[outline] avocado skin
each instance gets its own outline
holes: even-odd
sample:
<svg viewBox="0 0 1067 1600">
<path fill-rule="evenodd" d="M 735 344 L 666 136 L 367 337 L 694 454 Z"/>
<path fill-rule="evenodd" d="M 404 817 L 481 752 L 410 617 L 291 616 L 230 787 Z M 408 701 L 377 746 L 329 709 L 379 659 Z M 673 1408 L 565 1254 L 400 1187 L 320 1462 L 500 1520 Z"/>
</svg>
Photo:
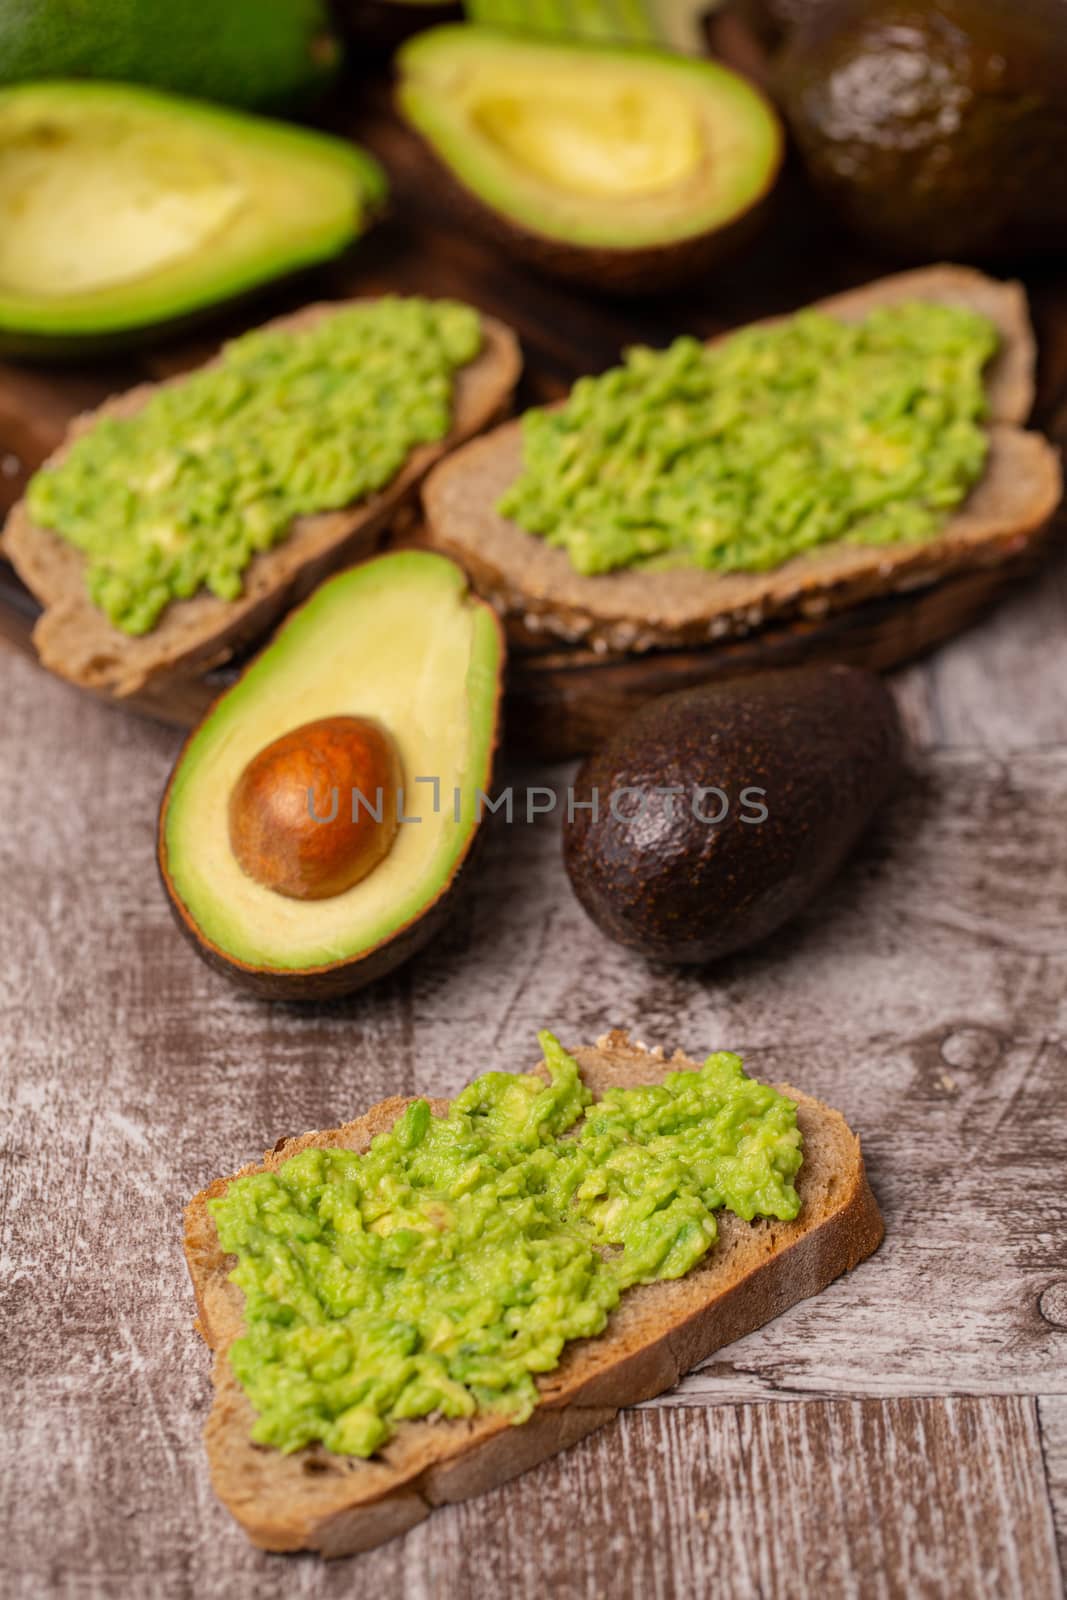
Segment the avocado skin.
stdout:
<svg viewBox="0 0 1067 1600">
<path fill-rule="evenodd" d="M 906 258 L 946 256 L 988 258 L 1012 251 L 1060 248 L 1067 240 L 1067 0 L 830 0 L 789 36 L 776 70 L 782 103 L 811 178 L 855 230 L 883 248 Z"/>
<path fill-rule="evenodd" d="M 562 854 L 572 887 L 587 912 L 607 936 L 649 958 L 685 964 L 705 964 L 759 942 L 801 911 L 833 877 L 897 779 L 905 747 L 894 697 L 876 675 L 845 665 L 823 665 L 685 690 L 648 703 L 581 767 L 575 782 L 575 805 L 564 821 Z M 720 825 L 694 818 L 689 799 L 698 786 L 719 787 L 730 799 L 729 814 Z M 649 795 L 644 818 L 633 816 L 633 797 L 618 800 L 622 821 L 610 815 L 610 793 L 629 786 L 644 790 L 680 785 L 686 794 L 675 806 L 665 796 Z M 767 820 L 747 823 L 756 802 L 741 804 L 742 789 L 763 788 Z M 590 800 L 599 791 L 600 821 L 577 806 Z M 710 795 L 700 808 L 712 813 L 720 803 Z"/>
<path fill-rule="evenodd" d="M 0 84 L 64 77 L 100 78 L 156 87 L 250 109 L 279 111 L 309 106 L 330 83 L 341 65 L 342 51 L 324 0 L 111 0 L 5 0 L 0 7 Z"/>
</svg>

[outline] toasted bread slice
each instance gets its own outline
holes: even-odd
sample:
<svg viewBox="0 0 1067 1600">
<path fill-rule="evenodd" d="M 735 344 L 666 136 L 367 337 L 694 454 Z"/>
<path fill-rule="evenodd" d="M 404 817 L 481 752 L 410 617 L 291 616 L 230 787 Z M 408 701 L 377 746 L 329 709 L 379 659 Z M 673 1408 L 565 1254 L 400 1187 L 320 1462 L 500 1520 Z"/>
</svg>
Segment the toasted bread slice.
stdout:
<svg viewBox="0 0 1067 1600">
<path fill-rule="evenodd" d="M 185 1250 L 199 1311 L 198 1329 L 215 1352 L 215 1398 L 205 1432 L 212 1481 L 216 1492 L 256 1545 L 273 1550 L 313 1549 L 330 1556 L 365 1550 L 407 1529 L 440 1504 L 470 1497 L 536 1464 L 610 1420 L 620 1408 L 658 1395 L 711 1353 L 819 1290 L 873 1252 L 884 1234 L 882 1220 L 866 1179 L 859 1143 L 838 1112 L 788 1087 L 797 1104 L 805 1158 L 796 1182 L 803 1206 L 793 1223 L 762 1219 L 747 1223 L 727 1212 L 719 1212 L 719 1241 L 687 1277 L 629 1290 L 601 1336 L 567 1345 L 560 1365 L 538 1381 L 542 1402 L 528 1421 L 516 1427 L 499 1416 L 403 1422 L 378 1458 L 367 1461 L 332 1455 L 316 1445 L 288 1455 L 250 1441 L 254 1411 L 231 1371 L 226 1351 L 242 1328 L 243 1295 L 227 1278 L 234 1259 L 223 1255 L 206 1201 L 224 1192 L 230 1180 L 221 1178 L 195 1197 L 186 1210 Z M 615 1031 L 575 1053 L 584 1080 L 597 1096 L 613 1085 L 636 1086 L 697 1065 L 679 1054 L 670 1060 Z M 403 1112 L 409 1101 L 395 1097 L 343 1127 L 282 1141 L 263 1158 L 269 1170 L 307 1146 L 342 1146 L 362 1151 Z M 435 1115 L 445 1114 L 448 1102 L 430 1102 Z"/>
<path fill-rule="evenodd" d="M 33 523 L 24 500 L 13 506 L 4 529 L 2 549 L 45 610 L 34 630 L 33 641 L 44 666 L 79 685 L 122 698 L 173 678 L 188 678 L 228 659 L 238 648 L 265 632 L 284 611 L 306 596 L 329 571 L 371 553 L 397 509 L 412 496 L 427 471 L 450 449 L 504 415 L 521 369 L 521 352 L 513 331 L 495 319 L 483 316 L 484 348 L 455 378 L 452 430 L 440 443 L 416 447 L 398 475 L 383 490 L 348 507 L 297 519 L 285 539 L 250 562 L 240 598 L 224 602 L 205 591 L 169 606 L 151 632 L 135 638 L 116 629 L 86 594 L 84 555 L 53 531 Z M 132 416 L 160 385 L 145 384 L 110 399 L 97 410 L 74 420 L 67 438 L 50 460 L 60 460 L 71 439 L 91 428 L 99 416 Z M 320 303 L 267 323 L 267 327 L 298 330 L 339 311 L 344 303 Z M 180 374 L 165 384 L 182 383 Z"/>
<path fill-rule="evenodd" d="M 494 507 L 522 469 L 521 422 L 508 422 L 459 451 L 430 475 L 423 492 L 430 541 L 464 564 L 475 586 L 503 614 L 531 631 L 611 652 L 693 645 L 749 632 L 769 619 L 799 613 L 818 617 L 876 595 L 918 587 L 961 569 L 997 563 L 1022 551 L 1046 526 L 1063 494 L 1059 454 L 1043 436 L 1022 429 L 1033 403 L 1035 348 L 1024 289 L 967 268 L 943 265 L 898 274 L 816 303 L 819 308 L 848 321 L 861 318 L 877 307 L 916 299 L 964 305 L 988 316 L 998 327 L 1002 344 L 987 373 L 991 447 L 985 473 L 965 503 L 937 536 L 927 542 L 873 548 L 837 542 L 767 572 L 718 574 L 690 567 L 658 572 L 626 569 L 589 577 L 574 570 L 568 555 L 499 515 Z"/>
</svg>

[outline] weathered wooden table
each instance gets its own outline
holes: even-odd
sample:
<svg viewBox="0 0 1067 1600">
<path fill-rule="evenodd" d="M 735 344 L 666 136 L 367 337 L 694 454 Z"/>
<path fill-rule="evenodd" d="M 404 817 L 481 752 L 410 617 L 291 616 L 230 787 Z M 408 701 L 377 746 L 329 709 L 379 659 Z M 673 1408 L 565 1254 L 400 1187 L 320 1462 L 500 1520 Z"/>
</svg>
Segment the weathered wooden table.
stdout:
<svg viewBox="0 0 1067 1600">
<path fill-rule="evenodd" d="M 857 1596 L 1056 1597 L 1067 1549 L 1067 565 L 1061 556 L 980 627 L 895 682 L 916 742 L 910 781 L 835 887 L 804 919 L 758 952 L 702 973 L 652 968 L 604 941 L 575 904 L 560 865 L 556 822 L 495 824 L 470 894 L 445 937 L 393 980 L 347 1003 L 301 1011 L 242 998 L 203 965 L 171 925 L 152 860 L 155 808 L 180 735 L 85 700 L 13 652 L 0 653 L 0 1064 L 4 1096 L 0 1590 L 7 1596 L 313 1597 L 360 1593 L 400 1597 Z M 389 1093 L 450 1094 L 481 1068 L 532 1064 L 539 1026 L 585 1041 L 614 1024 L 692 1053 L 736 1047 L 760 1076 L 792 1079 L 841 1108 L 860 1132 L 889 1230 L 884 1247 L 850 1277 L 719 1355 L 660 1402 L 632 1411 L 567 1454 L 478 1501 L 441 1511 L 398 1542 L 334 1566 L 255 1553 L 210 1494 L 199 1436 L 209 1399 L 208 1354 L 196 1337 L 180 1248 L 180 1207 L 196 1189 L 288 1133 L 338 1123 Z M 480 262 L 479 303 L 517 318 L 533 354 L 534 394 L 612 358 L 624 337 L 727 324 L 863 276 L 863 262 L 793 249 L 788 278 L 766 253 L 691 301 L 652 313 L 594 306 Z M 470 246 L 428 235 L 397 257 L 388 238 L 361 257 L 364 288 L 416 282 L 470 293 Z M 1067 399 L 1062 293 L 1047 276 L 1035 281 L 1049 417 Z M 566 781 L 568 768 L 510 771 L 514 782 Z M 0 419 L 0 446 L 23 449 L 15 415 Z M 68 380 L 85 398 L 110 376 Z"/>
</svg>

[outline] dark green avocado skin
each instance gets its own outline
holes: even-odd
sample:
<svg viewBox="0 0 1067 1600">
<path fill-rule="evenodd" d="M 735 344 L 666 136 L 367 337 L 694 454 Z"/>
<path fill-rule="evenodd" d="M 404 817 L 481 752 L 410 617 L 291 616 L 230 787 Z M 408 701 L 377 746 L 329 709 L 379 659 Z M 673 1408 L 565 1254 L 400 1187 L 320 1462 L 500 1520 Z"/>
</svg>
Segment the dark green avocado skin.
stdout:
<svg viewBox="0 0 1067 1600">
<path fill-rule="evenodd" d="M 650 959 L 696 964 L 711 962 L 762 940 L 807 906 L 834 875 L 899 777 L 905 741 L 893 696 L 877 676 L 850 666 L 822 665 L 685 690 L 648 703 L 581 767 L 563 831 L 564 862 L 577 898 L 605 934 Z M 723 822 L 699 821 L 693 814 L 693 792 L 714 786 L 724 791 L 731 804 Z M 696 799 L 705 816 L 714 816 L 723 803 L 714 795 Z M 635 796 L 619 796 L 612 816 L 611 796 L 626 787 L 646 796 L 640 817 Z M 768 813 L 764 821 L 747 821 L 761 803 Z M 598 791 L 599 816 L 584 808 Z M 683 790 L 681 798 L 653 792 L 673 787 Z M 742 794 L 752 788 L 765 790 L 760 801 Z"/>
<path fill-rule="evenodd" d="M 828 0 L 789 36 L 777 67 L 779 95 L 810 176 L 855 230 L 898 257 L 989 257 L 1016 252 L 1062 248 L 1067 239 L 1067 0 Z"/>
</svg>

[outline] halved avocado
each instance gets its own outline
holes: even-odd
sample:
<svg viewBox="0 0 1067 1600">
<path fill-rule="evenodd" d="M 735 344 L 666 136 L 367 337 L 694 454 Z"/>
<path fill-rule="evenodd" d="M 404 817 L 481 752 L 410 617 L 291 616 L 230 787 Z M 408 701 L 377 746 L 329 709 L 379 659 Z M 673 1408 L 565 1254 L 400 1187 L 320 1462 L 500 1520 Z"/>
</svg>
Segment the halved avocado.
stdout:
<svg viewBox="0 0 1067 1600">
<path fill-rule="evenodd" d="M 336 254 L 362 231 L 386 195 L 384 175 L 371 157 L 345 140 L 153 91 L 106 83 L 54 81 L 0 89 L 0 347 L 17 354 L 60 355 L 120 344 L 143 331 L 184 318 L 265 282 Z"/>
<path fill-rule="evenodd" d="M 560 276 L 622 291 L 663 288 L 706 269 L 747 233 L 774 181 L 783 155 L 780 123 L 770 103 L 751 84 L 715 62 L 689 59 L 652 49 L 538 41 L 470 25 L 440 27 L 414 37 L 399 53 L 398 107 L 432 153 L 461 215 L 521 259 Z"/>
<path fill-rule="evenodd" d="M 460 567 L 433 552 L 400 551 L 373 559 L 324 583 L 205 716 L 182 750 L 162 800 L 158 839 L 160 872 L 178 922 L 208 962 L 267 998 L 321 998 L 352 991 L 386 974 L 424 945 L 438 927 L 479 827 L 497 740 L 505 644 L 492 608 L 472 595 Z M 303 878 L 270 870 L 291 843 L 303 843 Z M 361 766 L 360 729 L 373 735 L 369 765 Z M 366 849 L 366 827 L 382 829 L 375 848 Z M 351 886 L 335 871 L 348 851 Z M 392 756 L 374 765 L 385 747 Z"/>
</svg>

